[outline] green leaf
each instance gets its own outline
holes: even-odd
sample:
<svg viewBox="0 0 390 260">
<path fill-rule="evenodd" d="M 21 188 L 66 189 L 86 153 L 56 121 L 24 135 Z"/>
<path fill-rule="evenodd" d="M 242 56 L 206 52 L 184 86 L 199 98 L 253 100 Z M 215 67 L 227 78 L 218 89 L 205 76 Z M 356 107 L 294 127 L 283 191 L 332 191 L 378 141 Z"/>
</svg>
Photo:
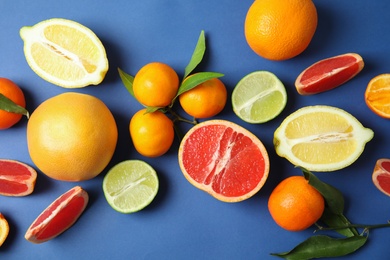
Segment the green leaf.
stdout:
<svg viewBox="0 0 390 260">
<path fill-rule="evenodd" d="M 133 86 L 134 77 L 126 73 L 122 70 L 119 68 L 118 67 L 118 71 L 121 79 L 124 85 L 131 95 L 134 97 Z"/>
<path fill-rule="evenodd" d="M 196 67 L 202 60 L 206 49 L 205 38 L 204 31 L 202 30 L 198 39 L 198 41 L 193 53 L 190 61 L 188 65 L 186 66 L 185 71 L 183 78 L 186 78 Z"/>
<path fill-rule="evenodd" d="M 326 206 L 322 216 L 320 220 L 330 227 L 342 227 L 351 225 L 351 222 L 342 214 L 336 214 L 333 212 L 327 207 Z M 359 235 L 358 230 L 357 232 L 356 228 L 348 227 L 350 228 L 336 229 L 335 230 L 336 232 L 347 237 L 350 237 Z"/>
<path fill-rule="evenodd" d="M 178 90 L 178 92 L 175 98 L 176 98 L 181 94 L 189 90 L 206 81 L 214 78 L 218 78 L 224 76 L 224 74 L 213 72 L 200 72 L 195 74 L 194 74 L 184 80 L 182 84 L 180 86 Z"/>
<path fill-rule="evenodd" d="M 330 210 L 336 214 L 343 214 L 344 208 L 344 198 L 342 194 L 339 190 L 332 186 L 324 182 L 323 182 L 319 179 L 312 173 L 306 169 L 302 167 L 300 167 L 305 177 L 309 182 L 309 184 L 319 191 L 324 198 Z"/>
<path fill-rule="evenodd" d="M 21 106 L 18 105 L 11 100 L 0 93 L 0 109 L 9 112 L 13 113 L 22 114 L 29 118 L 29 113 L 26 109 Z"/>
<path fill-rule="evenodd" d="M 277 256 L 285 259 L 294 260 L 301 260 L 317 258 L 324 257 L 335 257 L 344 256 L 353 253 L 365 244 L 367 240 L 367 236 L 356 236 L 345 238 L 334 238 L 327 236 L 320 235 L 322 236 L 314 236 L 310 237 L 306 240 L 288 252 L 282 253 L 272 253 L 271 255 Z"/>
</svg>

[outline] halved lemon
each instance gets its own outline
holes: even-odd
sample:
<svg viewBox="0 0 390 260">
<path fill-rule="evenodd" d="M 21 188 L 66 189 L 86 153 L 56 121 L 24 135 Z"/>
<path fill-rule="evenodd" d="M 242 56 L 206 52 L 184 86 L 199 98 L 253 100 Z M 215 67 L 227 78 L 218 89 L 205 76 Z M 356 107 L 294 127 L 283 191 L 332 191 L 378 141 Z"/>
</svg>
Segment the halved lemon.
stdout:
<svg viewBox="0 0 390 260">
<path fill-rule="evenodd" d="M 276 130 L 274 134 L 274 143 L 275 149 L 278 155 L 285 158 L 295 165 L 303 167 L 311 171 L 333 171 L 347 167 L 357 160 L 363 151 L 366 143 L 372 139 L 374 134 L 372 130 L 363 126 L 355 117 L 343 110 L 335 107 L 329 106 L 318 105 L 304 107 L 289 115 Z"/>
<path fill-rule="evenodd" d="M 7 237 L 9 233 L 9 225 L 7 221 L 4 216 L 0 213 L 0 247 L 3 244 Z"/>
<path fill-rule="evenodd" d="M 108 70 L 108 62 L 105 49 L 99 38 L 88 28 L 74 21 L 58 18 L 54 18 L 40 22 L 33 26 L 25 26 L 21 28 L 20 35 L 24 42 L 24 53 L 27 61 L 32 70 L 42 78 L 47 81 L 59 86 L 66 88 L 79 88 L 91 85 L 96 85 L 102 82 Z"/>
</svg>

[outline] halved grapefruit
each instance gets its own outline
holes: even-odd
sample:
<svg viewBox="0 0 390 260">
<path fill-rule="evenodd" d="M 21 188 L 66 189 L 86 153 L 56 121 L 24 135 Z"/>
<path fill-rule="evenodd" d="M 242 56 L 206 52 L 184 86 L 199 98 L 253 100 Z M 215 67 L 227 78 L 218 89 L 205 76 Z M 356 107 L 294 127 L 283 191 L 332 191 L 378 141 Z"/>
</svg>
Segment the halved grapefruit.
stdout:
<svg viewBox="0 0 390 260">
<path fill-rule="evenodd" d="M 390 196 L 390 159 L 379 159 L 377 161 L 373 171 L 372 178 L 374 185 L 382 192 L 388 196 Z"/>
<path fill-rule="evenodd" d="M 208 193 L 217 199 L 226 202 L 238 202 L 250 198 L 259 191 L 264 184 L 268 176 L 270 164 L 268 154 L 262 142 L 253 134 L 244 128 L 234 123 L 224 120 L 209 120 L 196 125 L 187 132 L 180 144 L 178 158 L 180 167 L 186 179 L 196 187 Z"/>
<path fill-rule="evenodd" d="M 35 185 L 37 176 L 37 172 L 31 167 L 23 163 L 13 160 L 4 159 L 0 159 L 0 195 L 9 196 L 25 196 L 30 194 L 33 192 Z"/>
<path fill-rule="evenodd" d="M 83 212 L 87 205 L 89 197 L 86 191 L 79 186 L 75 186 L 75 187 L 66 192 L 59 197 L 44 210 L 35 220 L 28 229 L 25 235 L 25 239 L 36 244 L 45 242 L 61 234 L 74 224 Z"/>
<path fill-rule="evenodd" d="M 318 61 L 310 66 L 301 73 L 297 78 L 295 84 L 298 93 L 302 95 L 310 95 L 319 93 L 333 89 L 343 84 L 358 74 L 364 68 L 364 62 L 361 56 L 355 53 L 347 53 Z"/>
</svg>

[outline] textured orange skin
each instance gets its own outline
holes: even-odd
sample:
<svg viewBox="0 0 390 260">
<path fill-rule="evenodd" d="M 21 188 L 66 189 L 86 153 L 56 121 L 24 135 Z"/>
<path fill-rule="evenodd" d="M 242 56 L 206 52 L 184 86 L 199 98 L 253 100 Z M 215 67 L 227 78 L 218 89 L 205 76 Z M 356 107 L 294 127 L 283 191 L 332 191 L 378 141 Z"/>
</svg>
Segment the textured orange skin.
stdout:
<svg viewBox="0 0 390 260">
<path fill-rule="evenodd" d="M 286 60 L 294 57 L 300 54 L 307 48 L 313 37 L 317 27 L 318 20 L 316 8 L 314 4 L 311 0 L 262 0 L 260 1 L 255 1 L 248 10 L 245 22 L 245 35 L 247 42 L 253 51 L 264 58 L 271 60 Z"/>
<path fill-rule="evenodd" d="M 227 91 L 225 86 L 222 81 L 217 78 L 212 79 L 207 81 L 184 93 L 179 96 L 179 101 L 181 105 L 185 112 L 192 116 L 196 118 L 208 118 L 216 115 L 222 111 L 226 104 L 227 98 Z"/>
<path fill-rule="evenodd" d="M 22 91 L 15 83 L 8 79 L 4 78 L 0 78 L 0 93 L 18 105 L 23 107 L 24 109 L 26 105 L 25 100 L 25 99 L 24 95 Z M 22 114 L 8 112 L 0 109 L 0 130 L 7 129 L 11 127 L 21 120 Z"/>
<path fill-rule="evenodd" d="M 390 119 L 390 74 L 382 74 L 375 77 L 369 82 L 365 92 L 365 101 L 368 107 L 376 114 L 384 118 Z"/>
<path fill-rule="evenodd" d="M 52 178 L 64 181 L 81 181 L 93 178 L 103 171 L 111 159 L 115 150 L 118 136 L 118 132 L 115 120 L 107 106 L 100 100 L 90 95 L 69 92 L 58 95 L 47 100 L 40 104 L 32 114 L 27 125 L 27 141 L 29 153 L 31 158 L 34 163 L 43 173 Z"/>
<path fill-rule="evenodd" d="M 138 71 L 134 78 L 133 85 L 133 89 L 135 97 L 140 103 L 146 106 L 157 107 L 164 107 L 170 105 L 173 99 L 176 95 L 178 90 L 179 84 L 179 79 L 177 73 L 170 66 L 163 63 L 157 62 L 153 62 L 148 64 L 147 64 Z"/>
<path fill-rule="evenodd" d="M 142 109 L 135 114 L 134 115 L 131 120 L 129 126 L 130 135 L 134 146 L 139 153 L 144 156 L 149 157 L 156 157 L 160 156 L 164 154 L 168 151 L 172 144 L 174 139 L 174 133 L 173 122 L 163 113 L 159 111 L 156 111 L 152 113 L 146 113 L 146 109 Z"/>
<path fill-rule="evenodd" d="M 293 176 L 288 178 L 287 178 L 277 185 L 269 197 L 268 206 L 271 216 L 278 225 L 283 228 L 290 231 L 300 231 L 306 229 L 315 223 L 322 215 L 325 206 L 324 199 L 320 193 L 308 183 L 308 181 L 302 176 Z"/>
</svg>

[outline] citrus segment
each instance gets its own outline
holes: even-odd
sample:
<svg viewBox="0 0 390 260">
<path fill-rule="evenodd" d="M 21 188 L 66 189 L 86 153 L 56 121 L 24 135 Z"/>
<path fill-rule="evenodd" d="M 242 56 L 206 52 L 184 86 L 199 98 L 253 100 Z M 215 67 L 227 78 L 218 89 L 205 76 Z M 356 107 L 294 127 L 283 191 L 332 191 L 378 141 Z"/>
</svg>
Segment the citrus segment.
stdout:
<svg viewBox="0 0 390 260">
<path fill-rule="evenodd" d="M 37 217 L 28 229 L 25 235 L 25 239 L 33 243 L 43 243 L 61 234 L 73 225 L 82 214 L 88 203 L 89 198 L 87 192 L 79 186 L 76 186 L 63 194 L 53 202 Z"/>
<path fill-rule="evenodd" d="M 247 130 L 240 126 L 231 122 L 223 120 L 209 120 L 196 125 L 187 132 L 180 144 L 178 158 L 180 167 L 186 179 L 196 187 L 208 193 L 221 201 L 230 202 L 238 202 L 249 198 L 259 191 L 264 184 L 268 176 L 269 170 L 269 160 L 267 152 L 265 148 L 259 139 Z"/>
<path fill-rule="evenodd" d="M 264 123 L 274 118 L 282 112 L 287 102 L 287 96 L 285 88 L 283 84 L 273 73 L 265 71 L 256 71 L 247 75 L 240 80 L 234 89 L 232 95 L 232 102 L 233 110 L 238 117 L 247 122 L 252 123 Z"/>
<path fill-rule="evenodd" d="M 2 213 L 0 213 L 0 248 L 8 236 L 9 232 L 9 226 L 8 222 Z"/>
<path fill-rule="evenodd" d="M 254 1 L 247 13 L 244 26 L 246 40 L 251 49 L 259 55 L 267 59 L 274 60 L 284 60 L 292 58 L 300 54 L 307 48 L 313 37 L 317 27 L 318 20 L 316 8 L 314 4 L 311 0 L 263 0 L 261 1 Z"/>
<path fill-rule="evenodd" d="M 67 88 L 78 88 L 101 83 L 105 76 L 108 69 L 108 62 L 104 46 L 96 35 L 88 28 L 74 21 L 58 18 L 54 18 L 40 22 L 33 26 L 26 26 L 21 28 L 20 35 L 24 42 L 24 52 L 27 61 L 32 70 L 45 80 L 59 86 Z"/>
<path fill-rule="evenodd" d="M 375 113 L 380 116 L 384 118 L 390 118 L 390 74 L 383 74 L 375 77 L 369 82 L 365 92 L 365 101 L 368 107 Z"/>
<path fill-rule="evenodd" d="M 344 168 L 351 164 L 360 156 L 364 149 L 366 143 L 373 138 L 373 130 L 364 127 L 355 117 L 343 110 L 335 107 L 317 105 L 319 106 L 312 106 L 304 107 L 296 111 L 287 117 L 276 130 L 274 134 L 274 143 L 276 151 L 278 155 L 287 159 L 294 165 L 303 167 L 312 171 L 332 171 Z"/>
<path fill-rule="evenodd" d="M 325 201 L 321 194 L 313 187 L 308 182 L 303 176 L 292 176 L 285 179 L 276 186 L 269 197 L 268 206 L 271 216 L 278 225 L 287 230 L 292 231 L 300 231 L 306 229 L 312 225 L 321 217 L 325 207 Z"/>
<path fill-rule="evenodd" d="M 390 159 L 379 159 L 376 163 L 372 176 L 372 179 L 374 184 L 380 191 L 389 196 L 390 196 Z"/>
<path fill-rule="evenodd" d="M 144 208 L 151 203 L 157 194 L 159 186 L 159 181 L 155 170 L 150 165 L 143 161 L 137 160 L 128 160 L 120 163 L 111 168 L 103 180 L 103 190 L 107 201 L 112 208 L 121 213 L 130 213 L 138 211 Z"/>
<path fill-rule="evenodd" d="M 39 105 L 32 114 L 27 125 L 27 143 L 30 156 L 35 165 L 45 174 L 54 179 L 65 181 L 81 181 L 90 179 L 100 174 L 110 161 L 114 153 L 116 147 L 118 136 L 118 131 L 115 119 L 107 106 L 99 99 L 91 95 L 71 92 L 66 92 L 48 99 Z"/>
<path fill-rule="evenodd" d="M 303 71 L 296 79 L 295 84 L 298 93 L 302 95 L 308 95 L 315 94 L 333 89 L 343 84 L 357 75 L 364 67 L 364 62 L 361 56 L 355 53 L 349 53 L 340 55 L 322 60 L 315 63 Z"/>
<path fill-rule="evenodd" d="M 9 196 L 25 196 L 30 194 L 33 192 L 35 185 L 37 176 L 37 172 L 31 167 L 23 163 L 16 161 L 12 160 L 0 159 L 0 195 Z"/>
</svg>

